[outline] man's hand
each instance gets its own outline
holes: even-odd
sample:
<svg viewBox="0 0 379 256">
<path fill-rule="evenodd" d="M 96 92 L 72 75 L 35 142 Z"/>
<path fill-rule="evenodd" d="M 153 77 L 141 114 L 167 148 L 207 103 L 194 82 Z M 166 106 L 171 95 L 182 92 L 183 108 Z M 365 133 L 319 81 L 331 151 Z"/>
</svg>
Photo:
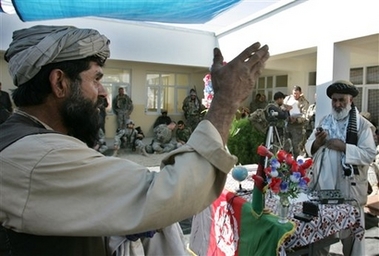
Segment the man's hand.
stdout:
<svg viewBox="0 0 379 256">
<path fill-rule="evenodd" d="M 325 144 L 328 134 L 326 131 L 317 131 L 315 135 L 315 139 L 316 138 L 312 145 L 311 152 L 313 154 L 322 146 Z"/>
<path fill-rule="evenodd" d="M 260 48 L 260 43 L 256 43 L 245 49 L 241 54 L 240 54 L 226 65 L 222 64 L 224 60 L 221 51 L 217 48 L 214 49 L 214 58 L 211 72 L 213 91 L 214 89 L 214 97 L 205 118 L 211 122 L 219 132 L 225 145 L 228 139 L 230 125 L 238 108 L 249 95 L 251 94 L 256 82 L 264 67 L 265 63 L 269 57 L 268 46 L 266 45 Z"/>
<path fill-rule="evenodd" d="M 342 152 L 345 152 L 346 150 L 346 145 L 342 140 L 338 139 L 331 139 L 326 142 L 326 147 L 330 149 Z"/>
</svg>

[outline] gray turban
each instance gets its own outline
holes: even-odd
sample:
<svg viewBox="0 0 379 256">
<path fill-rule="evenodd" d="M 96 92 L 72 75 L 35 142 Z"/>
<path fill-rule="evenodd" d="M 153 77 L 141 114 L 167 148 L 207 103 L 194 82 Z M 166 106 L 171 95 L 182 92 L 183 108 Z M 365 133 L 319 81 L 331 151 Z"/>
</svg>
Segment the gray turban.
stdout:
<svg viewBox="0 0 379 256">
<path fill-rule="evenodd" d="M 88 29 L 80 29 L 70 26 L 35 26 L 30 28 L 18 30 L 13 33 L 13 40 L 5 54 L 4 59 L 9 62 L 9 71 L 13 79 L 14 85 L 18 86 L 23 84 L 30 80 L 40 71 L 41 67 L 47 64 L 71 60 L 82 59 L 91 56 L 99 56 L 104 62 L 110 55 L 109 44 L 110 40 L 96 30 Z"/>
<path fill-rule="evenodd" d="M 354 96 L 352 97 L 356 97 L 359 93 L 358 89 L 354 86 L 351 82 L 343 80 L 339 80 L 330 85 L 327 89 L 327 95 L 330 99 L 334 93 L 343 94 L 348 94 Z"/>
</svg>

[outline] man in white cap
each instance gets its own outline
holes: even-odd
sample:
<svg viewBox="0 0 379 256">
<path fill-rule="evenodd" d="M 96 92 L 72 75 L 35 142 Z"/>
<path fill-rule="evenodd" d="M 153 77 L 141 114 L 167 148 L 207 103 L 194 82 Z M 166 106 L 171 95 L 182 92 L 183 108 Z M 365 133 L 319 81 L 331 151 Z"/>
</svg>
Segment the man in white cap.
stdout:
<svg viewBox="0 0 379 256">
<path fill-rule="evenodd" d="M 212 69 L 213 87 L 216 94 L 204 120 L 192 134 L 187 144 L 169 154 L 162 162 L 160 172 L 151 172 L 145 167 L 125 159 L 104 156 L 92 148 L 98 131 L 98 115 L 97 102 L 98 92 L 103 89 L 101 82 L 103 75 L 102 67 L 109 55 L 109 40 L 96 30 L 62 26 L 37 26 L 13 32 L 13 40 L 5 54 L 13 81 L 17 87 L 13 94 L 13 100 L 18 109 L 0 128 L 0 149 L 1 183 L 0 224 L 4 228 L 13 255 L 108 255 L 104 237 L 112 235 L 128 236 L 158 230 L 194 215 L 207 207 L 222 193 L 228 173 L 238 160 L 223 148 L 228 139 L 230 125 L 238 108 L 251 93 L 269 55 L 267 46 L 262 46 L 258 43 L 252 44 L 224 66 L 220 49 L 215 48 Z M 179 255 L 165 251 L 165 255 Z"/>
<path fill-rule="evenodd" d="M 362 225 L 364 226 L 364 214 L 363 207 L 366 203 L 367 199 L 367 174 L 368 168 L 375 156 L 375 145 L 373 137 L 374 128 L 372 124 L 360 115 L 353 102 L 353 98 L 357 96 L 359 91 L 351 82 L 347 81 L 339 80 L 330 85 L 327 89 L 327 95 L 331 99 L 332 109 L 332 113 L 322 118 L 320 122 L 307 141 L 305 146 L 308 154 L 314 158 L 314 166 L 311 179 L 310 190 L 340 190 L 344 198 L 356 200 L 360 204 L 360 209 Z M 356 240 L 349 230 L 340 234 L 344 255 L 365 255 L 364 238 Z M 316 255 L 328 255 L 329 247 L 319 250 Z"/>
</svg>

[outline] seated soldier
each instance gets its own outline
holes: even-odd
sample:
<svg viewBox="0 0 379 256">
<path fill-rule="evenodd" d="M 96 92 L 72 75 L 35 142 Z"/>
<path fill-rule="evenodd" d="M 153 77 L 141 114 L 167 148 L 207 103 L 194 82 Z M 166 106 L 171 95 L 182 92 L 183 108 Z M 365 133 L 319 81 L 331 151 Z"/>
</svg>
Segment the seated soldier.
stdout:
<svg viewBox="0 0 379 256">
<path fill-rule="evenodd" d="M 149 156 L 148 155 L 145 149 L 145 145 L 143 142 L 144 135 L 141 129 L 138 130 L 134 128 L 135 124 L 132 120 L 128 120 L 127 124 L 126 129 L 118 129 L 114 140 L 114 152 L 113 156 L 117 156 L 119 150 L 122 143 L 124 143 L 126 148 L 129 147 L 135 152 L 137 148 L 138 153 L 139 153 L 145 156 Z"/>
<path fill-rule="evenodd" d="M 190 128 L 186 126 L 185 125 L 183 120 L 179 120 L 177 126 L 176 135 L 177 147 L 179 147 L 185 144 L 188 140 L 191 134 L 192 133 Z"/>
<path fill-rule="evenodd" d="M 176 127 L 176 122 L 172 121 L 169 125 L 163 124 L 161 124 L 154 128 L 154 139 L 152 144 L 152 148 L 154 152 L 159 154 L 169 152 L 175 149 L 176 145 L 171 141 L 172 139 L 172 133 L 173 131 Z"/>
<path fill-rule="evenodd" d="M 158 125 L 163 124 L 169 125 L 170 124 L 172 120 L 171 119 L 167 114 L 168 114 L 167 110 L 162 110 L 161 112 L 161 116 L 157 117 L 156 121 L 154 123 L 153 128 L 157 127 Z"/>
</svg>

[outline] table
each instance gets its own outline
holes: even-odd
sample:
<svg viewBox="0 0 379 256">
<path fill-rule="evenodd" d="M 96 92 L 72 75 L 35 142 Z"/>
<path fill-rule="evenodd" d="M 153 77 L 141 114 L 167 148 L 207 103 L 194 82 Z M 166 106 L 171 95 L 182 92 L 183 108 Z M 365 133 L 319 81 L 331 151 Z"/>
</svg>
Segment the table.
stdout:
<svg viewBox="0 0 379 256">
<path fill-rule="evenodd" d="M 251 200 L 251 194 L 241 195 L 237 195 L 232 191 L 225 189 L 220 197 L 209 207 L 194 217 L 193 221 L 189 247 L 196 255 L 238 255 L 239 245 L 240 240 L 246 237 L 239 237 L 241 228 L 238 224 L 238 217 L 236 214 L 237 209 L 243 204 Z M 277 253 L 280 255 L 290 254 L 295 250 L 311 245 L 311 247 L 317 243 L 326 239 L 344 229 L 351 229 L 357 239 L 362 239 L 364 235 L 364 228 L 361 224 L 361 218 L 365 217 L 360 215 L 359 210 L 355 207 L 349 204 L 327 205 L 320 205 L 319 210 L 319 216 L 314 218 L 309 222 L 303 222 L 293 218 L 293 214 L 302 211 L 302 202 L 293 202 L 290 209 L 290 221 L 295 224 L 295 230 L 282 241 L 278 241 L 278 248 Z M 266 197 L 266 207 L 270 209 L 274 214 L 276 211 L 277 204 L 275 197 Z M 238 188 L 238 183 L 230 182 L 228 178 L 227 188 Z M 243 184 L 242 187 L 251 188 L 247 184 Z M 254 227 L 250 228 L 254 233 Z"/>
</svg>

